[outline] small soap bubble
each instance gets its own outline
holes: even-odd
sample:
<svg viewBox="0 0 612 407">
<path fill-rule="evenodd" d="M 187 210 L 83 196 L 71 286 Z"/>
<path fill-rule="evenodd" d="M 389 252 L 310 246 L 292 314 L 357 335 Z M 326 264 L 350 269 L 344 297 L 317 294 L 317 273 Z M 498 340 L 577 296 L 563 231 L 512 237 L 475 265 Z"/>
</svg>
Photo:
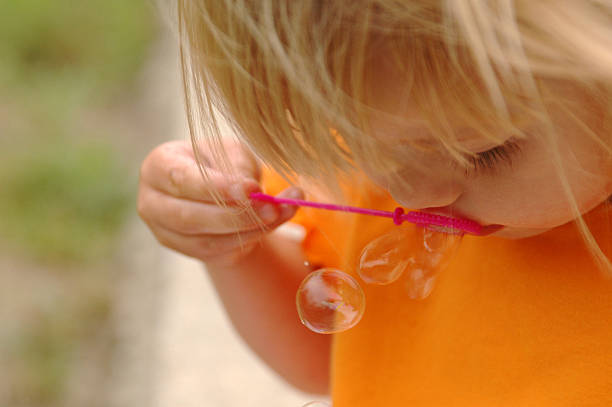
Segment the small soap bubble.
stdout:
<svg viewBox="0 0 612 407">
<path fill-rule="evenodd" d="M 437 275 L 437 272 L 420 267 L 413 267 L 407 272 L 406 287 L 409 299 L 420 300 L 427 298 L 431 293 L 433 289 Z"/>
<path fill-rule="evenodd" d="M 310 273 L 302 282 L 297 292 L 296 299 L 298 314 L 303 324 L 308 328 L 317 333 L 329 334 L 343 331 L 351 328 L 359 322 L 365 310 L 365 295 L 356 280 L 347 274 L 335 269 L 325 268 Z"/>
<path fill-rule="evenodd" d="M 327 402 L 319 401 L 311 401 L 302 406 L 303 407 L 331 407 L 331 404 Z"/>
<path fill-rule="evenodd" d="M 463 234 L 455 234 L 443 233 L 437 230 L 433 230 L 429 228 L 420 228 L 421 234 L 420 244 L 415 249 L 413 260 L 408 268 L 406 282 L 406 288 L 410 299 L 421 300 L 427 298 L 432 292 L 438 273 L 446 267 L 455 254 L 458 247 L 462 239 Z"/>
<path fill-rule="evenodd" d="M 389 284 L 397 280 L 402 274 L 408 265 L 414 261 L 411 255 L 412 251 L 411 248 L 418 245 L 417 240 L 421 239 L 420 234 L 420 229 L 413 226 L 401 226 L 394 229 L 390 232 L 377 238 L 364 247 L 361 253 L 358 271 L 359 275 L 366 283 L 384 285 Z"/>
<path fill-rule="evenodd" d="M 420 240 L 421 243 L 416 250 L 415 255 L 415 263 L 429 269 L 435 269 L 439 271 L 443 269 L 453 257 L 462 239 L 463 235 L 459 234 L 451 234 L 443 233 L 427 228 L 420 228 L 422 238 Z"/>
</svg>

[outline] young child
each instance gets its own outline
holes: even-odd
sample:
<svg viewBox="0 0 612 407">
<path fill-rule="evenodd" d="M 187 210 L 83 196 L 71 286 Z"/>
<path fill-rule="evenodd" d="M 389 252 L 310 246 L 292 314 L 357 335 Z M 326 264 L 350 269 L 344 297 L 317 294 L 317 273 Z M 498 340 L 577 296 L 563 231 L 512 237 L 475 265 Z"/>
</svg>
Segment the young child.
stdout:
<svg viewBox="0 0 612 407">
<path fill-rule="evenodd" d="M 276 0 L 177 0 L 189 118 L 196 152 L 187 143 L 168 143 L 154 150 L 143 163 L 138 211 L 162 244 L 204 261 L 230 319 L 247 344 L 287 381 L 304 391 L 331 393 L 334 407 L 423 406 L 606 406 L 612 404 L 612 239 L 607 201 L 612 193 L 612 4 L 605 1 L 356 0 L 352 1 Z M 464 237 L 452 262 L 441 272 L 432 294 L 422 302 L 409 299 L 403 281 L 386 286 L 363 285 L 368 303 L 364 317 L 355 328 L 333 336 L 313 334 L 301 325 L 295 311 L 295 294 L 301 280 L 315 267 L 335 267 L 354 275 L 361 249 L 376 237 L 396 227 L 389 219 L 302 209 L 293 221 L 303 225 L 307 235 L 301 242 L 273 230 L 293 217 L 297 208 L 248 201 L 248 193 L 261 190 L 286 196 L 330 200 L 313 192 L 316 181 L 342 196 L 345 203 L 376 209 L 409 208 L 476 220 L 489 235 Z M 220 138 L 215 116 L 224 115 L 241 141 Z M 278 175 L 261 170 L 262 162 L 292 181 L 307 179 L 307 186 L 283 188 Z"/>
</svg>

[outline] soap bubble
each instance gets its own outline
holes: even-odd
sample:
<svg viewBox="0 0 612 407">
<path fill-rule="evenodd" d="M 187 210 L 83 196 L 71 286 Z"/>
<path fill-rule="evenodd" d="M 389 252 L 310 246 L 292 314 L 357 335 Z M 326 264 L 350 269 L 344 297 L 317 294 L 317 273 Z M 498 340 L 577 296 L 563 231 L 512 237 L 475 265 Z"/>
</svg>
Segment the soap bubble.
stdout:
<svg viewBox="0 0 612 407">
<path fill-rule="evenodd" d="M 408 296 L 413 299 L 424 299 L 431 293 L 437 274 L 445 268 L 454 255 L 462 239 L 463 233 L 447 233 L 427 227 L 401 226 L 394 229 L 370 242 L 362 251 L 359 265 L 358 274 L 366 283 L 383 285 L 392 283 L 400 278 L 403 274 L 408 288 Z"/>
<path fill-rule="evenodd" d="M 384 285 L 389 284 L 397 280 L 402 274 L 406 268 L 414 260 L 410 255 L 412 247 L 416 245 L 416 241 L 421 238 L 420 228 L 408 226 L 403 226 L 395 228 L 390 232 L 375 239 L 365 246 L 361 253 L 358 272 L 359 275 L 366 283 Z"/>
<path fill-rule="evenodd" d="M 415 249 L 415 253 L 414 258 L 415 264 L 431 269 L 436 269 L 439 271 L 445 268 L 448 263 L 453 257 L 462 239 L 463 235 L 442 233 L 426 228 L 419 228 L 421 232 L 419 242 L 421 243 Z"/>
<path fill-rule="evenodd" d="M 407 269 L 406 276 L 406 287 L 409 298 L 418 300 L 427 298 L 432 292 L 438 273 L 445 268 L 453 257 L 462 239 L 463 234 L 453 234 L 443 233 L 427 228 L 421 228 L 421 234 L 422 238 L 419 245 L 415 249 L 410 265 Z"/>
<path fill-rule="evenodd" d="M 356 280 L 347 274 L 335 269 L 324 268 L 311 273 L 303 280 L 297 292 L 296 299 L 298 314 L 303 324 L 308 328 L 317 333 L 329 334 L 343 331 L 351 328 L 359 322 L 365 310 L 365 295 Z"/>
<path fill-rule="evenodd" d="M 329 402 L 317 401 L 311 401 L 302 406 L 303 407 L 331 407 L 331 404 L 327 403 Z"/>
<path fill-rule="evenodd" d="M 428 297 L 433 289 L 436 277 L 437 277 L 437 272 L 420 267 L 414 265 L 406 274 L 406 287 L 409 298 L 416 300 L 424 299 Z"/>
</svg>

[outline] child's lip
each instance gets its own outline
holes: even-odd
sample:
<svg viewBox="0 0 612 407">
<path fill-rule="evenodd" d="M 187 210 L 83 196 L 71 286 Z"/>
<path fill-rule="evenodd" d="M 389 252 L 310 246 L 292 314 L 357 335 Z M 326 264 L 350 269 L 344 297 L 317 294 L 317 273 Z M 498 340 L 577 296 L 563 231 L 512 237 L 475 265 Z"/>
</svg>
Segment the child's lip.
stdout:
<svg viewBox="0 0 612 407">
<path fill-rule="evenodd" d="M 494 233 L 504 228 L 504 226 L 502 225 L 495 224 L 492 224 L 488 225 L 482 226 L 481 231 L 479 235 L 482 236 L 486 236 Z"/>
</svg>

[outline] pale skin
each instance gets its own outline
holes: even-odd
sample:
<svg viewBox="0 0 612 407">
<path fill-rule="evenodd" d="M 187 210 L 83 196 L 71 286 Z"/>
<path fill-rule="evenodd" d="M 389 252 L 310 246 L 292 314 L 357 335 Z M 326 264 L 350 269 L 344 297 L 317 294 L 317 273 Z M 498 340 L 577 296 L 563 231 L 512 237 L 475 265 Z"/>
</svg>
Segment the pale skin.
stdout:
<svg viewBox="0 0 612 407">
<path fill-rule="evenodd" d="M 209 275 L 236 330 L 261 359 L 290 383 L 303 391 L 322 394 L 328 392 L 330 336 L 314 334 L 301 325 L 295 311 L 295 291 L 309 270 L 304 267 L 304 256 L 298 243 L 275 233 L 273 229 L 292 218 L 296 209 L 288 206 L 274 207 L 254 203 L 254 208 L 267 227 L 263 229 L 242 211 L 238 210 L 237 202 L 250 192 L 259 191 L 259 165 L 251 153 L 234 142 L 227 142 L 228 154 L 240 182 L 210 166 L 210 180 L 204 181 L 197 167 L 189 142 L 169 142 L 154 149 L 142 164 L 139 195 L 139 212 L 161 244 L 206 263 Z M 363 168 L 374 181 L 388 188 L 398 202 L 410 209 L 421 209 L 474 219 L 484 225 L 494 224 L 504 226 L 495 235 L 510 238 L 530 237 L 571 221 L 574 217 L 551 159 L 549 146 L 536 137 L 521 141 L 521 150 L 510 165 L 500 165 L 496 170 L 469 176 L 448 163 L 448 157 L 436 152 L 422 156 L 424 171 L 414 166 L 398 167 L 398 174 L 406 179 L 409 190 L 388 184 L 388 176 L 373 169 Z M 608 152 L 558 111 L 552 118 L 564 129 L 559 138 L 559 152 L 580 212 L 587 212 L 612 195 L 612 161 Z M 421 138 L 427 133 L 418 127 L 390 128 L 381 117 L 371 117 L 377 131 L 373 136 L 394 142 L 402 138 Z M 381 109 L 407 117 L 413 114 L 409 105 L 393 99 L 393 82 L 389 82 L 388 92 L 378 94 Z M 595 131 L 602 129 L 601 107 L 585 104 L 584 117 Z M 485 141 L 466 138 L 465 147 L 476 153 L 496 147 Z M 229 207 L 217 206 L 209 191 L 215 188 Z M 297 187 L 281 192 L 283 196 L 299 198 L 303 195 Z"/>
<path fill-rule="evenodd" d="M 517 141 L 518 151 L 510 153 L 510 160 L 497 160 L 491 167 L 473 171 L 468 175 L 465 168 L 455 165 L 452 158 L 440 148 L 411 157 L 411 163 L 398 163 L 396 174 L 406 183 L 391 183 L 389 175 L 370 168 L 363 168 L 373 180 L 390 191 L 397 202 L 408 208 L 426 210 L 442 214 L 472 219 L 483 225 L 499 225 L 504 226 L 493 234 L 505 238 L 523 238 L 536 235 L 571 221 L 576 217 L 561 182 L 559 171 L 555 165 L 554 148 L 536 123 L 528 122 L 521 127 L 528 137 Z M 588 212 L 612 195 L 612 157 L 609 149 L 611 138 L 605 127 L 606 109 L 569 82 L 547 81 L 555 96 L 546 106 L 556 131 L 558 155 L 568 184 L 580 213 Z M 383 62 L 376 65 L 377 85 L 372 87 L 372 105 L 384 114 L 373 114 L 370 119 L 373 136 L 397 148 L 405 144 L 431 141 L 427 127 L 421 122 L 409 94 L 398 98 L 397 83 L 401 83 L 401 78 L 391 66 Z M 499 145 L 475 136 L 465 124 L 457 123 L 454 127 L 464 148 L 471 153 L 485 152 Z M 408 119 L 403 123 L 390 125 L 389 115 Z M 570 108 L 561 108 L 557 103 L 558 99 L 571 102 Z M 500 134 L 504 140 L 510 139 L 511 135 Z"/>
<path fill-rule="evenodd" d="M 226 209 L 216 205 L 198 169 L 190 143 L 181 141 L 164 143 L 151 152 L 142 164 L 140 181 L 138 212 L 162 245 L 205 262 L 207 271 L 223 305 L 237 332 L 261 359 L 289 383 L 305 392 L 323 394 L 328 393 L 329 371 L 330 336 L 315 334 L 304 327 L 299 321 L 295 307 L 295 293 L 301 281 L 310 271 L 304 265 L 304 257 L 299 243 L 275 233 L 274 229 L 291 218 L 296 208 L 285 206 L 279 208 L 257 204 L 255 208 L 266 225 L 265 230 L 236 206 L 238 198 L 250 192 L 259 191 L 259 164 L 247 150 L 234 143 L 227 142 L 227 150 L 239 182 L 209 167 L 209 186 L 216 189 L 228 205 Z M 296 187 L 283 191 L 282 196 L 300 198 L 303 194 Z"/>
</svg>

